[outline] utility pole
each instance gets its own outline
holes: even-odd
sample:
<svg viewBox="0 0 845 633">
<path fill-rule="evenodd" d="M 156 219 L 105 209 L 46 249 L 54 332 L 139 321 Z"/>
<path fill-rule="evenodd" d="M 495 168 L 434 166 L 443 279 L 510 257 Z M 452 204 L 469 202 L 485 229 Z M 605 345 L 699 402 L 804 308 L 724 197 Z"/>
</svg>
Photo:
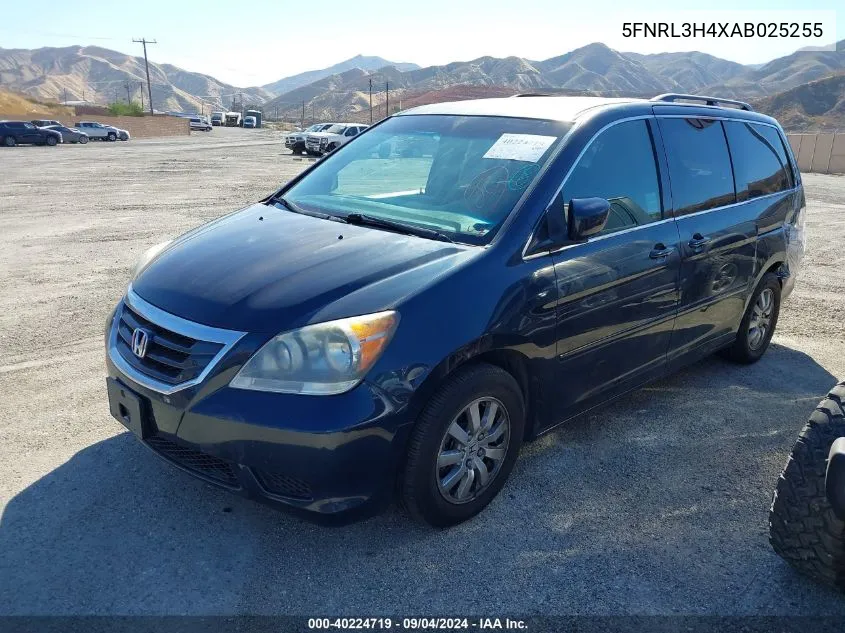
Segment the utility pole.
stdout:
<svg viewBox="0 0 845 633">
<path fill-rule="evenodd" d="M 133 43 L 142 43 L 143 47 L 145 62 L 145 66 L 147 82 L 150 114 L 153 115 L 154 113 L 151 89 L 151 85 L 147 53 L 147 44 L 156 44 L 157 40 L 147 40 L 144 38 L 139 39 L 133 39 Z"/>
<path fill-rule="evenodd" d="M 369 96 L 370 118 L 370 123 L 372 126 L 373 120 L 373 116 L 372 93 L 372 78 L 370 78 L 369 81 Z"/>
<path fill-rule="evenodd" d="M 124 85 L 126 89 L 127 93 L 127 104 L 131 104 L 131 84 L 128 80 Z"/>
<path fill-rule="evenodd" d="M 143 112 L 144 108 L 144 92 L 143 90 L 144 86 L 143 82 L 139 82 L 139 89 L 141 101 L 141 109 Z"/>
<path fill-rule="evenodd" d="M 64 98 L 65 104 L 66 104 L 68 100 L 67 97 L 67 90 L 68 89 L 64 88 Z"/>
<path fill-rule="evenodd" d="M 387 80 L 385 83 L 386 102 L 385 111 L 385 117 L 386 119 L 389 115 L 390 117 L 389 110 L 389 83 Z"/>
<path fill-rule="evenodd" d="M 304 124 L 305 112 L 305 102 L 303 99 L 302 104 L 301 125 L 300 127 L 303 129 L 305 128 Z"/>
<path fill-rule="evenodd" d="M 316 119 L 315 114 L 315 105 L 313 101 L 312 104 L 312 123 L 314 123 Z"/>
</svg>

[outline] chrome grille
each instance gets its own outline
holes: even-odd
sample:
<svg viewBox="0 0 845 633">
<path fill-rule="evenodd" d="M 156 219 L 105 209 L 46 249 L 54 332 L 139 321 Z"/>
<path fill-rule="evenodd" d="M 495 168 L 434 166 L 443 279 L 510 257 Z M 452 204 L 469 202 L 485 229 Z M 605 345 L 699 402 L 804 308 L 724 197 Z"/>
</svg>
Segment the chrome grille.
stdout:
<svg viewBox="0 0 845 633">
<path fill-rule="evenodd" d="M 124 304 L 121 309 L 117 326 L 115 346 L 121 357 L 135 369 L 146 375 L 166 384 L 175 385 L 196 379 L 224 346 L 220 343 L 198 340 L 169 330 L 145 318 Z M 132 334 L 137 329 L 142 329 L 148 333 L 149 341 L 143 358 L 132 352 Z"/>
</svg>

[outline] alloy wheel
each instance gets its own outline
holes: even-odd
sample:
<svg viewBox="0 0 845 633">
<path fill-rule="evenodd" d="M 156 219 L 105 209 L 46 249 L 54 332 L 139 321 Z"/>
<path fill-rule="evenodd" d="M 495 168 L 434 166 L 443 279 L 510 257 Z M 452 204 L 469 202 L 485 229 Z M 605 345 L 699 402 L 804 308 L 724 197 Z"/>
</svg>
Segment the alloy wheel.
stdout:
<svg viewBox="0 0 845 633">
<path fill-rule="evenodd" d="M 475 400 L 465 407 L 450 423 L 440 444 L 435 472 L 438 488 L 442 496 L 451 503 L 458 504 L 468 503 L 484 492 L 498 475 L 507 454 L 510 437 L 510 421 L 507 410 L 499 400 L 491 397 L 483 397 Z"/>
<path fill-rule="evenodd" d="M 774 306 L 774 291 L 770 288 L 765 288 L 758 297 L 754 305 L 748 331 L 748 345 L 752 350 L 756 350 L 761 346 L 765 339 L 770 327 L 772 314 Z"/>
</svg>

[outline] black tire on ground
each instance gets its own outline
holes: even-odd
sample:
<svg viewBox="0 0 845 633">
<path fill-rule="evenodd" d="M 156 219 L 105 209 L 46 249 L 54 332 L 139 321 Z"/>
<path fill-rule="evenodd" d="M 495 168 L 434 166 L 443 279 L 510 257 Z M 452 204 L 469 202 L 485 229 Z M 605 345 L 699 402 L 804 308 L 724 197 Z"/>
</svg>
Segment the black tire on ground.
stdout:
<svg viewBox="0 0 845 633">
<path fill-rule="evenodd" d="M 116 141 L 117 137 L 115 133 L 108 133 L 108 136 L 107 134 L 108 141 L 112 142 Z"/>
<path fill-rule="evenodd" d="M 7 147 L 13 147 L 16 145 L 16 141 L 15 137 L 11 136 L 7 136 L 3 138 L 3 145 Z"/>
<path fill-rule="evenodd" d="M 836 439 L 845 435 L 845 381 L 836 386 L 818 406 L 801 432 L 776 486 L 769 516 L 770 542 L 775 552 L 787 561 L 798 571 L 818 581 L 845 590 L 845 523 L 836 517 L 824 491 L 827 460 L 831 445 Z"/>
<path fill-rule="evenodd" d="M 416 520 L 437 527 L 447 527 L 469 519 L 484 509 L 497 494 L 505 483 L 516 461 L 523 438 L 525 410 L 521 390 L 514 378 L 506 371 L 496 366 L 485 364 L 474 364 L 461 369 L 433 395 L 417 420 L 410 439 L 405 462 L 400 472 L 398 484 L 400 504 Z M 482 397 L 493 397 L 502 404 L 510 421 L 509 438 L 504 459 L 497 473 L 486 488 L 470 501 L 458 504 L 448 501 L 439 490 L 437 464 L 442 441 L 450 424 L 471 402 Z"/>
<path fill-rule="evenodd" d="M 81 144 L 85 144 L 89 141 L 88 137 L 84 136 L 83 136 L 79 138 L 78 142 Z"/>
<path fill-rule="evenodd" d="M 300 149 L 293 149 L 292 152 L 295 155 L 302 155 L 303 151 Z"/>
<path fill-rule="evenodd" d="M 46 144 L 49 146 L 53 146 L 57 145 L 57 139 L 53 136 L 51 135 L 46 137 Z"/>
<path fill-rule="evenodd" d="M 733 344 L 723 350 L 723 355 L 731 360 L 739 363 L 748 364 L 754 363 L 762 357 L 768 347 L 777 324 L 781 299 L 781 286 L 780 281 L 775 273 L 766 273 L 760 281 L 749 302 Z M 763 292 L 767 289 L 771 290 L 774 304 L 771 309 L 767 328 L 762 341 L 756 346 L 750 345 L 750 326 L 758 300 Z"/>
</svg>

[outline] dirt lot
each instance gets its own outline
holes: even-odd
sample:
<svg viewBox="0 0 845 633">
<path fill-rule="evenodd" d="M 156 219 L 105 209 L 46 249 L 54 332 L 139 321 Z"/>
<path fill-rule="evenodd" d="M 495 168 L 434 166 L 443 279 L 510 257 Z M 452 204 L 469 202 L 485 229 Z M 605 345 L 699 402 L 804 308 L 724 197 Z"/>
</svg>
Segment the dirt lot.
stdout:
<svg viewBox="0 0 845 633">
<path fill-rule="evenodd" d="M 805 182 L 810 202 L 809 254 L 795 294 L 785 306 L 773 347 L 759 364 L 741 368 L 713 358 L 638 392 L 527 447 L 502 495 L 477 519 L 446 532 L 411 525 L 398 511 L 347 528 L 324 529 L 222 492 L 177 471 L 142 447 L 109 416 L 104 387 L 102 328 L 108 311 L 125 289 L 132 263 L 145 248 L 261 197 L 307 164 L 287 155 L 276 132 L 219 128 L 190 138 L 49 148 L 23 147 L 0 151 L 0 505 L 0 613 L 381 614 L 844 614 L 845 599 L 799 577 L 772 552 L 767 542 L 767 513 L 773 485 L 797 433 L 817 401 L 845 372 L 845 178 L 808 175 Z"/>
</svg>

